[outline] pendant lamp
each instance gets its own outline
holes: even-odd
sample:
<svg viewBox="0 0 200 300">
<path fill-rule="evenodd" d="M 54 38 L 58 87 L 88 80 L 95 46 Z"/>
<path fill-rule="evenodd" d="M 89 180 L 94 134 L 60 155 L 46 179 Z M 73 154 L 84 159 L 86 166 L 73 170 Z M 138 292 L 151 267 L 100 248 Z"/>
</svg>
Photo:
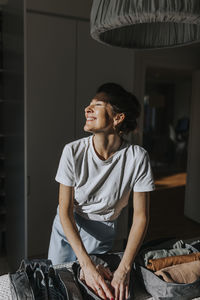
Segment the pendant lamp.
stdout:
<svg viewBox="0 0 200 300">
<path fill-rule="evenodd" d="M 93 3 L 91 13 L 91 36 L 96 40 L 102 43 L 110 45 L 128 48 L 143 49 L 148 49 L 172 47 L 189 44 L 196 42 L 200 42 L 200 0 L 93 0 Z"/>
</svg>

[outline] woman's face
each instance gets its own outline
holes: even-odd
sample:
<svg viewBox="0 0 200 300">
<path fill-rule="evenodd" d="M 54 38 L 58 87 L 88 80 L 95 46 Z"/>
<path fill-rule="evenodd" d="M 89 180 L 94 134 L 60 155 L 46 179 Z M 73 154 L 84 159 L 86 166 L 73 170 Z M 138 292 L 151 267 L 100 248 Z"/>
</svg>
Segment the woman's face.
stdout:
<svg viewBox="0 0 200 300">
<path fill-rule="evenodd" d="M 114 117 L 115 116 L 113 112 L 112 107 L 110 104 L 105 102 L 105 100 L 109 97 L 104 93 L 98 93 L 92 100 L 90 104 L 85 108 L 85 112 L 86 122 L 84 128 L 84 130 L 88 132 L 97 133 L 104 132 L 104 133 L 113 131 Z"/>
</svg>

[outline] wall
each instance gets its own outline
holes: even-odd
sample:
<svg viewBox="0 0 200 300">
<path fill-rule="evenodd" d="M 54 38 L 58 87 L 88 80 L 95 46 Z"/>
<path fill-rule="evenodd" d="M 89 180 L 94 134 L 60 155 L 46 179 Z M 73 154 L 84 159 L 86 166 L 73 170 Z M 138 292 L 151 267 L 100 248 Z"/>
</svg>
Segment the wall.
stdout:
<svg viewBox="0 0 200 300">
<path fill-rule="evenodd" d="M 83 18 L 89 20 L 91 6 L 92 4 L 92 0 L 56 0 L 58 1 L 52 0 L 27 0 L 27 9 L 32 11 L 36 11 L 40 13 L 45 13 L 63 16 L 71 16 L 76 17 L 80 19 Z"/>
<path fill-rule="evenodd" d="M 133 49 L 124 49 L 113 47 L 109 47 L 96 42 L 89 36 L 89 23 L 79 21 L 77 25 L 77 75 L 76 98 L 76 138 L 79 138 L 84 135 L 83 128 L 85 122 L 84 109 L 88 104 L 94 95 L 99 85 L 106 82 L 116 82 L 124 86 L 128 91 L 133 91 L 134 57 Z"/>
</svg>

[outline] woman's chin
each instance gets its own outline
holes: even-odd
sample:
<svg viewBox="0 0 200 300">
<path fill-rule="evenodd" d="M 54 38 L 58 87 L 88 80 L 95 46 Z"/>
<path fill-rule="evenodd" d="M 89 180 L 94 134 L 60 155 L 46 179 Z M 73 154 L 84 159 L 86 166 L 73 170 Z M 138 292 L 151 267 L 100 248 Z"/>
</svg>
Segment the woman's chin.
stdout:
<svg viewBox="0 0 200 300">
<path fill-rule="evenodd" d="M 89 126 L 85 125 L 83 129 L 84 129 L 85 132 L 93 132 L 91 128 Z"/>
</svg>

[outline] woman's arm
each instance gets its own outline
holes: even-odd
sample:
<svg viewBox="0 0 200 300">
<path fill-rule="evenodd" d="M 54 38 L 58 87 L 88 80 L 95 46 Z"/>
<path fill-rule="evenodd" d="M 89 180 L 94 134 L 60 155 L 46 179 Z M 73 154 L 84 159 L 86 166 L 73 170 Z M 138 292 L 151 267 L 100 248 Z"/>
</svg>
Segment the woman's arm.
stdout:
<svg viewBox="0 0 200 300">
<path fill-rule="evenodd" d="M 149 193 L 145 192 L 134 192 L 133 199 L 133 205 L 134 209 L 133 218 L 133 222 L 129 234 L 127 245 L 122 259 L 118 268 L 115 272 L 111 284 L 115 290 L 115 300 L 125 300 L 128 296 L 128 290 L 130 273 L 132 264 L 139 249 L 145 236 L 147 229 L 149 221 Z"/>
<path fill-rule="evenodd" d="M 73 208 L 74 206 L 74 188 L 60 184 L 59 197 L 59 214 L 61 223 L 65 234 L 68 240 L 78 259 L 83 271 L 85 280 L 87 285 L 93 289 L 101 298 L 106 299 L 112 299 L 113 295 L 107 286 L 102 276 L 101 276 L 87 253 L 79 234 L 74 218 Z"/>
</svg>

